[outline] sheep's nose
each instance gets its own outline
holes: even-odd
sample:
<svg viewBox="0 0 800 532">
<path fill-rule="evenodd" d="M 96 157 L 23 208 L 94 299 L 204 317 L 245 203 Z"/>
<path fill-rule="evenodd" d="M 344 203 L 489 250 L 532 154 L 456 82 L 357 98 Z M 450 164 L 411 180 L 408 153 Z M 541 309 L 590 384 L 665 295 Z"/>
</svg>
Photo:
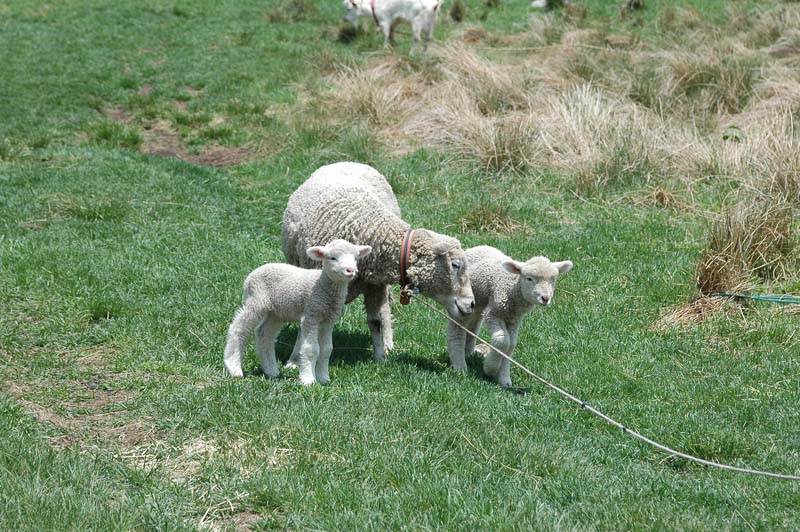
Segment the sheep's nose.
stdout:
<svg viewBox="0 0 800 532">
<path fill-rule="evenodd" d="M 355 275 L 356 271 L 354 268 L 345 268 L 345 273 L 349 276 Z"/>
<path fill-rule="evenodd" d="M 475 306 L 475 304 L 474 299 L 470 304 L 470 310 L 474 310 Z"/>
<path fill-rule="evenodd" d="M 546 295 L 545 295 L 540 296 L 540 297 L 542 304 L 547 305 L 549 302 L 550 301 L 550 297 Z"/>
</svg>

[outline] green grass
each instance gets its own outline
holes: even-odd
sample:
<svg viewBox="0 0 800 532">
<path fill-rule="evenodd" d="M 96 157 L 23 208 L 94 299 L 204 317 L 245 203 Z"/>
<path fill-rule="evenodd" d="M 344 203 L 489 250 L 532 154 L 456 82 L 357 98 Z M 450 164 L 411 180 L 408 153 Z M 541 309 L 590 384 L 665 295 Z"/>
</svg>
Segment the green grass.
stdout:
<svg viewBox="0 0 800 532">
<path fill-rule="evenodd" d="M 527 170 L 486 175 L 450 162 L 447 154 L 421 149 L 399 156 L 365 129 L 289 118 L 300 98 L 328 85 L 309 61 L 360 63 L 381 47 L 381 39 L 368 30 L 349 45 L 336 42 L 341 3 L 324 1 L 279 2 L 294 9 L 285 15 L 271 3 L 66 2 L 49 6 L 15 0 L 0 7 L 0 48 L 7 51 L 0 69 L 0 484 L 0 528 L 7 530 L 252 529 L 750 530 L 798 529 L 800 494 L 795 484 L 714 471 L 667 457 L 619 433 L 515 370 L 512 379 L 529 393 L 506 392 L 480 377 L 480 361 L 473 357 L 465 375 L 448 370 L 443 320 L 420 305 L 395 306 L 396 351 L 385 365 L 372 363 L 362 307 L 351 304 L 335 331 L 331 386 L 303 389 L 293 371 L 272 382 L 260 376 L 252 345 L 247 352 L 244 380 L 227 379 L 221 364 L 225 335 L 247 273 L 263 262 L 280 261 L 280 220 L 288 196 L 317 166 L 349 158 L 372 164 L 389 177 L 409 223 L 458 236 L 466 246 L 491 243 L 519 258 L 541 254 L 577 264 L 560 282 L 554 307 L 530 316 L 521 332 L 517 360 L 640 432 L 675 448 L 712 460 L 797 474 L 800 470 L 800 360 L 796 355 L 797 313 L 763 304 L 750 305 L 741 316 L 720 314 L 698 326 L 657 331 L 652 324 L 667 310 L 684 303 L 694 294 L 694 267 L 705 243 L 706 211 L 728 192 L 726 182 L 698 184 L 699 209 L 667 209 L 625 199 L 640 192 L 633 177 L 608 168 L 614 187 L 580 199 L 562 175 Z M 189 152 L 244 146 L 251 156 L 229 167 L 215 168 L 139 152 L 160 122 L 170 123 Z M 467 21 L 497 32 L 523 31 L 527 23 L 527 2 L 504 1 L 481 22 L 483 1 L 467 1 Z M 612 24 L 637 31 L 636 22 L 618 20 L 615 2 L 591 2 L 585 24 Z M 297 330 L 289 326 L 279 338 L 279 358 L 288 358 Z M 443 15 L 436 39 L 445 39 L 459 29 Z M 696 3 L 715 22 L 723 2 Z M 657 27 L 658 14 L 649 9 L 641 17 L 642 30 Z M 123 122 L 107 113 L 124 108 Z M 408 50 L 407 36 L 401 36 L 400 55 Z"/>
</svg>

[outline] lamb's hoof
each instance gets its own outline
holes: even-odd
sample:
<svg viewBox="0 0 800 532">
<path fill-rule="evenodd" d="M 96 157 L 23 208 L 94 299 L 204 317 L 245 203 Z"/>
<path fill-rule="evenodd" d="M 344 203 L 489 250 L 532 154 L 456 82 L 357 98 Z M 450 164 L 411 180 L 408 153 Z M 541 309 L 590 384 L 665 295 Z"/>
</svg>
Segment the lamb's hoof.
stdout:
<svg viewBox="0 0 800 532">
<path fill-rule="evenodd" d="M 263 374 L 267 377 L 271 379 L 274 379 L 279 377 L 281 372 L 277 369 L 274 370 L 269 370 L 263 371 Z"/>
<path fill-rule="evenodd" d="M 289 369 L 297 368 L 297 364 L 294 360 L 290 359 L 285 363 L 284 368 Z"/>
<path fill-rule="evenodd" d="M 320 384 L 325 385 L 329 385 L 331 382 L 332 381 L 328 378 L 318 378 L 317 381 Z"/>
<path fill-rule="evenodd" d="M 512 384 L 511 380 L 509 379 L 497 379 L 497 384 L 501 387 L 506 389 L 511 388 Z"/>
<path fill-rule="evenodd" d="M 313 378 L 309 379 L 305 379 L 301 378 L 301 382 L 303 386 L 307 387 L 312 386 L 316 383 L 316 380 Z"/>
<path fill-rule="evenodd" d="M 475 348 L 474 352 L 482 356 L 484 356 L 488 355 L 491 351 L 491 350 L 488 346 L 484 344 L 480 344 Z"/>
<path fill-rule="evenodd" d="M 384 353 L 374 353 L 373 357 L 376 362 L 385 362 L 386 360 L 386 354 Z"/>
<path fill-rule="evenodd" d="M 456 371 L 459 372 L 463 372 L 467 370 L 468 368 L 466 364 L 460 365 L 462 364 L 456 365 L 452 365 L 451 363 L 451 368 Z"/>
<path fill-rule="evenodd" d="M 228 372 L 232 377 L 237 378 L 242 378 L 243 376 L 243 372 L 241 368 L 237 368 L 233 369 L 229 368 L 226 368 Z"/>
</svg>

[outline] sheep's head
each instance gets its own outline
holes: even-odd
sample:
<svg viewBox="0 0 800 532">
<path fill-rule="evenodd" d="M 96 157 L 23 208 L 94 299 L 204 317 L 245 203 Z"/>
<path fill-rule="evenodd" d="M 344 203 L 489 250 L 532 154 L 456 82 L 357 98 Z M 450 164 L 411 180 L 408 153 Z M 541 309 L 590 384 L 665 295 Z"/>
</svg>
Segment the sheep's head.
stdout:
<svg viewBox="0 0 800 532">
<path fill-rule="evenodd" d="M 470 281 L 467 271 L 467 259 L 458 239 L 422 229 L 415 231 L 415 239 L 412 245 L 412 253 L 417 259 L 412 261 L 409 267 L 409 276 L 415 286 L 419 288 L 420 292 L 442 304 L 452 318 L 457 319 L 471 313 L 474 308 L 474 298 Z"/>
<path fill-rule="evenodd" d="M 518 281 L 523 297 L 527 302 L 546 306 L 552 303 L 555 288 L 558 276 L 571 270 L 573 266 L 572 261 L 551 262 L 547 257 L 534 257 L 523 263 L 510 259 L 503 260 L 502 265 L 505 270 L 519 277 Z"/>
<path fill-rule="evenodd" d="M 307 249 L 307 254 L 312 260 L 321 261 L 323 264 L 323 272 L 330 277 L 333 281 L 342 282 L 350 282 L 355 278 L 358 272 L 357 264 L 357 260 L 369 254 L 373 249 L 369 246 L 365 246 L 355 245 L 345 240 L 337 239 L 324 246 L 315 246 Z"/>
<path fill-rule="evenodd" d="M 354 26 L 358 25 L 359 12 L 357 0 L 344 0 L 343 4 L 345 8 L 345 14 L 343 18 L 344 21 L 349 23 Z"/>
</svg>

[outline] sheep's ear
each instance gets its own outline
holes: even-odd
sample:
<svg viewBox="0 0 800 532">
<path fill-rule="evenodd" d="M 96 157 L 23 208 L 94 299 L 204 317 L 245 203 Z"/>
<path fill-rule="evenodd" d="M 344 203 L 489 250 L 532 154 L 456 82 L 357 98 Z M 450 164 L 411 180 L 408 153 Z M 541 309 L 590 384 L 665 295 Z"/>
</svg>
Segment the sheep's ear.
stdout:
<svg viewBox="0 0 800 532">
<path fill-rule="evenodd" d="M 368 255 L 372 252 L 372 247 L 367 245 L 363 245 L 365 246 L 357 246 L 358 252 L 358 257 L 360 258 L 364 257 Z"/>
<path fill-rule="evenodd" d="M 456 248 L 460 248 L 461 244 L 457 239 L 443 235 L 435 234 L 434 240 L 433 251 L 435 255 L 443 255 L 447 254 L 451 251 Z"/>
<path fill-rule="evenodd" d="M 565 273 L 569 271 L 573 268 L 573 264 L 571 261 L 567 260 L 566 261 L 558 262 L 553 263 L 553 264 L 558 270 L 560 274 L 561 274 Z"/>
<path fill-rule="evenodd" d="M 328 254 L 327 249 L 323 246 L 315 246 L 307 249 L 307 254 L 310 259 L 317 261 L 322 261 L 326 258 Z"/>
<path fill-rule="evenodd" d="M 520 276 L 523 264 L 519 262 L 512 259 L 506 259 L 501 262 L 502 267 L 508 272 Z"/>
</svg>

